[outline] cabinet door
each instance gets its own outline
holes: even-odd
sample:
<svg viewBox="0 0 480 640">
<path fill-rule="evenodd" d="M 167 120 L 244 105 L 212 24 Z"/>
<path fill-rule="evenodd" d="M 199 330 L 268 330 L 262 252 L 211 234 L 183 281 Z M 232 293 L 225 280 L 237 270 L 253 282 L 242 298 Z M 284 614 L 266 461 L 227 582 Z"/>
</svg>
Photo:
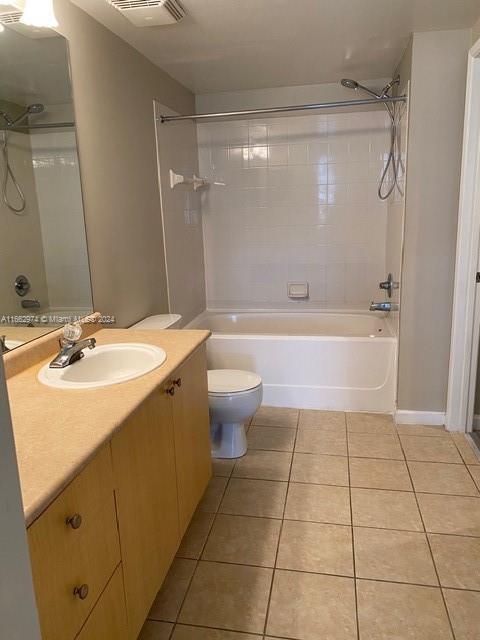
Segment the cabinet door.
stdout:
<svg viewBox="0 0 480 640">
<path fill-rule="evenodd" d="M 43 640 L 63 640 L 74 637 L 79 631 L 120 561 L 120 551 L 115 510 L 114 487 L 110 449 L 107 445 L 64 490 L 38 519 L 27 529 L 34 582 Z"/>
<path fill-rule="evenodd" d="M 121 565 L 119 565 L 107 586 L 78 636 L 76 640 L 127 640 L 127 625 Z"/>
<path fill-rule="evenodd" d="M 182 537 L 185 532 L 192 516 L 206 488 L 211 475 L 211 452 L 209 426 L 208 391 L 207 376 L 206 348 L 204 344 L 191 357 L 175 374 L 173 381 L 177 383 L 173 402 L 174 412 L 174 424 L 179 513 L 180 533 Z"/>
<path fill-rule="evenodd" d="M 112 440 L 113 465 L 126 598 L 129 638 L 137 638 L 152 603 L 162 583 L 178 547 L 179 541 L 178 512 L 171 398 L 161 388 L 149 397 Z"/>
</svg>

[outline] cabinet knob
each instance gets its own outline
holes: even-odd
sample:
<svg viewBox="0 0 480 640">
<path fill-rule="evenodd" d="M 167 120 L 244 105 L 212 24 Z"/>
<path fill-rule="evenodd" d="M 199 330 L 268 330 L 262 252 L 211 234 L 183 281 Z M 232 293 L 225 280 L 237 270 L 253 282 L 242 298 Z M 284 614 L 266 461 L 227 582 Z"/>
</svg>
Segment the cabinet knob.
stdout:
<svg viewBox="0 0 480 640">
<path fill-rule="evenodd" d="M 81 600 L 85 600 L 87 597 L 89 592 L 89 588 L 87 584 L 82 584 L 82 585 L 75 587 L 73 592 L 74 596 L 78 597 Z"/>
<path fill-rule="evenodd" d="M 175 394 L 175 387 L 173 386 L 166 388 L 166 393 L 171 396 L 174 396 Z"/>
<path fill-rule="evenodd" d="M 82 517 L 80 514 L 76 513 L 70 517 L 69 516 L 66 520 L 66 524 L 70 526 L 73 530 L 79 529 L 82 523 Z"/>
<path fill-rule="evenodd" d="M 173 380 L 173 385 L 178 387 L 179 389 L 182 385 L 182 379 L 180 378 L 176 378 L 178 379 Z"/>
</svg>

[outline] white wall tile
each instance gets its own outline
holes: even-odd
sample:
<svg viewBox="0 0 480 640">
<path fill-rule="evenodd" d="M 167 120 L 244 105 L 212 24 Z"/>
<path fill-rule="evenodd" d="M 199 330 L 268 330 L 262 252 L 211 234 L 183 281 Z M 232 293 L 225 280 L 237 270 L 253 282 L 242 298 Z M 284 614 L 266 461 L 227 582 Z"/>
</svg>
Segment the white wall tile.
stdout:
<svg viewBox="0 0 480 640">
<path fill-rule="evenodd" d="M 228 306 L 243 308 L 330 308 L 334 307 L 366 309 L 371 299 L 378 294 L 378 283 L 385 275 L 386 215 L 387 205 L 377 197 L 378 179 L 388 148 L 388 124 L 382 111 L 299 116 L 227 123 L 202 123 L 198 125 L 201 148 L 199 155 L 201 176 L 225 175 L 226 187 L 211 187 L 202 196 L 208 307 L 212 308 Z M 300 304 L 287 299 L 286 285 L 289 280 L 309 281 L 310 299 Z"/>
</svg>

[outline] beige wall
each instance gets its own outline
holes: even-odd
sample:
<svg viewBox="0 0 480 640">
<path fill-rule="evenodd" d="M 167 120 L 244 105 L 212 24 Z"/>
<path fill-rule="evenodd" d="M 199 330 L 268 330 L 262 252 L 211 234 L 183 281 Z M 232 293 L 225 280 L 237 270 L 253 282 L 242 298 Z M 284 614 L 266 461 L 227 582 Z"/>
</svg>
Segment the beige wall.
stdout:
<svg viewBox="0 0 480 640">
<path fill-rule="evenodd" d="M 471 40 L 472 44 L 476 42 L 480 37 L 480 18 L 479 18 L 472 28 L 472 38 Z"/>
<path fill-rule="evenodd" d="M 153 101 L 157 99 L 179 112 L 194 111 L 194 97 L 190 92 L 120 39 L 67 0 L 55 0 L 55 9 L 60 25 L 60 31 L 69 41 L 75 107 L 94 306 L 103 313 L 115 315 L 119 326 L 127 326 L 147 315 L 167 311 L 166 279 L 158 188 Z"/>
<path fill-rule="evenodd" d="M 405 231 L 400 323 L 398 409 L 425 411 L 445 411 L 448 375 L 452 304 L 464 109 L 467 53 L 471 40 L 470 29 L 414 34 L 412 52 L 410 116 L 407 177 Z"/>
</svg>

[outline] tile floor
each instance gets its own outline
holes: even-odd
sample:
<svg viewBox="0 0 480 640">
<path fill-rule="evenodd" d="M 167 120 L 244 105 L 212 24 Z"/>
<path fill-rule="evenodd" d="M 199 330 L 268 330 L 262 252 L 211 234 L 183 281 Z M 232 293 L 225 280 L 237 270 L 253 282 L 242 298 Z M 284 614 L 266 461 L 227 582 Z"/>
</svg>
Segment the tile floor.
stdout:
<svg viewBox="0 0 480 640">
<path fill-rule="evenodd" d="M 214 475 L 142 632 L 141 640 L 245 640 L 280 638 L 299 640 L 480 640 L 480 460 L 463 435 L 450 435 L 439 427 L 395 426 L 388 415 L 311 411 L 261 407 L 249 428 L 249 452 L 239 461 L 214 460 Z"/>
</svg>

